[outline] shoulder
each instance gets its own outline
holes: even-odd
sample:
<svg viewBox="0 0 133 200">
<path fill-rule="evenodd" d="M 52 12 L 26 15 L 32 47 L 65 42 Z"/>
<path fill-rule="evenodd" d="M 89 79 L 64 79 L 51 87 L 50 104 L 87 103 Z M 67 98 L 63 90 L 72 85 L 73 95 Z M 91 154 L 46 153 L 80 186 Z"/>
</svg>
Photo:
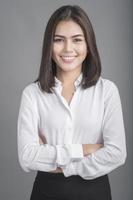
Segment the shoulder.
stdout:
<svg viewBox="0 0 133 200">
<path fill-rule="evenodd" d="M 31 83 L 29 85 L 25 86 L 25 87 L 22 92 L 22 96 L 25 96 L 34 99 L 32 98 L 36 98 L 37 94 L 39 89 L 38 82 L 35 82 Z"/>
<path fill-rule="evenodd" d="M 102 90 L 103 89 L 105 93 L 116 91 L 118 91 L 118 87 L 115 82 L 109 79 L 105 78 L 104 79 L 101 75 L 98 81 L 98 82 L 100 86 L 101 88 L 102 86 Z"/>
<path fill-rule="evenodd" d="M 114 81 L 104 78 L 100 76 L 98 83 L 100 88 L 101 88 L 101 90 L 103 94 L 105 100 L 112 99 L 116 99 L 120 98 L 119 90 L 118 87 Z"/>
</svg>

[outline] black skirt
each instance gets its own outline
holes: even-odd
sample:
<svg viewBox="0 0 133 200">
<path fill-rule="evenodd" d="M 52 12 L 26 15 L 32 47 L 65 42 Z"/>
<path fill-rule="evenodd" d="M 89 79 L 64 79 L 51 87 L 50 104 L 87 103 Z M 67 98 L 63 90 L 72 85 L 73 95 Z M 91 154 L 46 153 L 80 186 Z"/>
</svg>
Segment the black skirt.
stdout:
<svg viewBox="0 0 133 200">
<path fill-rule="evenodd" d="M 111 190 L 108 175 L 106 175 L 90 180 L 86 180 L 77 175 L 74 175 L 69 177 L 65 177 L 63 173 L 56 173 L 44 172 L 38 171 L 35 179 L 32 191 L 30 200 L 112 200 L 111 194 Z"/>
</svg>

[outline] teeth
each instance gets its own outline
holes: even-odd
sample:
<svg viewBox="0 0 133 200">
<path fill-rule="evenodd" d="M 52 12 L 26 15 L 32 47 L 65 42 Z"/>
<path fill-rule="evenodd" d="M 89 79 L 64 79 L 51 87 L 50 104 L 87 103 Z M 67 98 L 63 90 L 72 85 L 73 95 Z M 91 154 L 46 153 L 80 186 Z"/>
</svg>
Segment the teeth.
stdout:
<svg viewBox="0 0 133 200">
<path fill-rule="evenodd" d="M 63 59 L 67 60 L 71 60 L 75 58 L 75 56 L 62 56 Z"/>
</svg>

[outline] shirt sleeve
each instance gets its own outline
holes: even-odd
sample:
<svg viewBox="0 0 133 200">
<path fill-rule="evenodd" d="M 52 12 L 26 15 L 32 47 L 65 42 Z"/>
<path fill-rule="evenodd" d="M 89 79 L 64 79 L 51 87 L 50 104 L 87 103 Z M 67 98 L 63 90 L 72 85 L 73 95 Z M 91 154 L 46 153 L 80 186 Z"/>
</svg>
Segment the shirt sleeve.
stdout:
<svg viewBox="0 0 133 200">
<path fill-rule="evenodd" d="M 103 122 L 103 127 L 102 131 L 103 135 L 104 147 L 103 147 L 95 152 L 86 156 L 80 161 L 74 161 L 70 163 L 66 166 L 62 168 L 65 176 L 78 175 L 85 179 L 93 179 L 101 176 L 107 174 L 116 168 L 125 163 L 126 158 L 127 154 L 126 148 L 125 131 L 123 120 L 122 107 L 119 92 L 117 86 L 112 82 L 110 83 L 112 83 L 111 87 L 106 90 L 108 90 L 106 94 L 105 101 L 105 106 Z"/>
<path fill-rule="evenodd" d="M 25 89 L 22 94 L 19 112 L 18 119 L 18 156 L 20 164 L 24 171 L 28 172 L 31 170 L 50 171 L 54 170 L 59 166 L 64 166 L 70 162 L 74 160 L 78 160 L 82 158 L 83 158 L 83 153 L 82 144 L 55 145 L 45 144 L 41 144 L 40 146 L 39 139 L 39 116 L 35 99 L 32 94 L 28 94 L 29 90 Z"/>
</svg>

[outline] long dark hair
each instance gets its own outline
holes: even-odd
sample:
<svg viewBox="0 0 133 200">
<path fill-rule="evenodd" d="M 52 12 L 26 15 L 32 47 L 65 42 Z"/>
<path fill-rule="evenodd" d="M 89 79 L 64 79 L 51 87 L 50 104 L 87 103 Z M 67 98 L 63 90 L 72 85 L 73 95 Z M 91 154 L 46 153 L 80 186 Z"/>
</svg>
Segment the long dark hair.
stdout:
<svg viewBox="0 0 133 200">
<path fill-rule="evenodd" d="M 79 24 L 82 29 L 83 30 L 87 46 L 88 53 L 85 60 L 83 61 L 82 68 L 83 77 L 81 83 L 82 88 L 84 89 L 88 88 L 93 85 L 95 85 L 98 80 L 100 75 L 101 75 L 101 63 L 97 47 L 96 42 L 95 34 L 91 23 L 87 15 L 83 9 L 76 5 L 72 6 L 73 5 L 66 5 L 59 8 L 53 13 L 48 22 L 46 28 L 44 36 L 41 61 L 39 74 L 37 80 L 34 82 L 39 82 L 42 91 L 49 92 L 47 93 L 52 93 L 52 90 L 55 85 L 55 81 L 56 69 L 56 65 L 52 58 L 52 51 L 54 35 L 56 27 L 60 21 L 68 20 L 72 20 L 78 24 Z"/>
</svg>

